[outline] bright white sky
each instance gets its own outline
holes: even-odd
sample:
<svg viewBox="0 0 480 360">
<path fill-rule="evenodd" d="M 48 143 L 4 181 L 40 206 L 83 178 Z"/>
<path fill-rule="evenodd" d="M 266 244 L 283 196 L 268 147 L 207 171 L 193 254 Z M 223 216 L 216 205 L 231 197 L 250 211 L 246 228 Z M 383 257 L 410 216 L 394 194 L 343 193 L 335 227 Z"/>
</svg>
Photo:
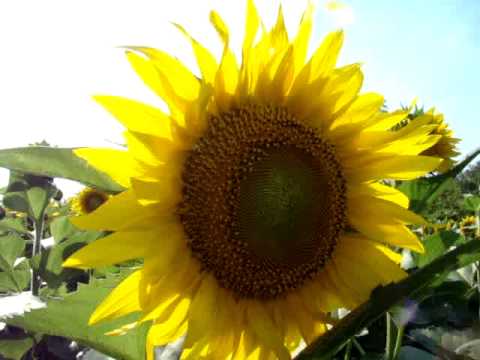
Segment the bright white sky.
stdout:
<svg viewBox="0 0 480 360">
<path fill-rule="evenodd" d="M 143 45 L 161 48 L 174 54 L 195 69 L 189 45 L 170 22 L 179 22 L 198 39 L 219 55 L 220 43 L 208 20 L 209 9 L 217 9 L 230 27 L 233 44 L 239 48 L 243 34 L 245 1 L 203 0 L 148 1 L 98 0 L 67 1 L 62 0 L 0 1 L 0 100 L 1 148 L 24 146 L 44 139 L 53 145 L 65 147 L 84 146 L 108 146 L 122 142 L 120 125 L 89 97 L 94 94 L 111 94 L 124 96 L 161 106 L 160 102 L 133 73 L 123 55 L 122 45 Z M 427 106 L 436 105 L 439 111 L 446 112 L 441 103 L 434 103 L 437 98 L 428 96 L 428 90 L 417 84 L 424 84 L 417 70 L 410 71 L 400 65 L 410 61 L 410 67 L 414 67 L 415 46 L 428 48 L 429 44 L 409 44 L 413 50 L 394 60 L 388 57 L 396 41 L 415 41 L 415 35 L 408 31 L 408 24 L 401 19 L 386 20 L 378 12 L 377 1 L 354 2 L 338 10 L 327 10 L 326 1 L 316 0 L 317 21 L 314 39 L 314 45 L 329 31 L 339 27 L 345 27 L 347 39 L 342 63 L 365 61 L 365 89 L 384 93 L 391 108 L 397 107 L 400 102 L 407 103 L 415 96 L 432 102 Z M 306 0 L 286 0 L 282 2 L 288 29 L 293 33 L 306 4 Z M 279 1 L 257 0 L 257 6 L 268 27 L 272 24 L 277 12 Z M 61 188 L 69 195 L 79 188 L 70 184 L 60 183 Z M 384 38 L 379 35 L 390 36 L 391 41 L 375 48 L 371 44 Z M 411 6 L 417 2 L 398 0 L 396 5 L 407 11 L 406 1 Z M 424 10 L 426 14 L 439 2 L 430 0 Z M 0 169 L 0 185 L 5 184 L 7 171 Z M 471 128 L 462 129 L 462 135 L 473 137 Z M 428 24 L 429 18 L 436 23 L 440 20 L 431 15 L 422 20 Z M 473 140 L 469 141 L 464 151 L 473 149 Z M 373 24 L 384 24 L 383 28 L 371 30 Z M 378 66 L 382 59 L 378 54 L 384 54 L 386 62 Z M 440 79 L 449 74 L 443 70 L 438 75 Z M 456 131 L 458 123 L 452 121 L 452 126 Z M 450 96 L 455 96 L 456 89 L 452 88 Z M 449 4 L 457 2 L 452 0 L 440 2 Z M 455 31 L 449 40 L 455 42 Z M 451 60 L 455 66 L 455 56 Z M 377 67 L 369 66 L 368 61 Z"/>
</svg>

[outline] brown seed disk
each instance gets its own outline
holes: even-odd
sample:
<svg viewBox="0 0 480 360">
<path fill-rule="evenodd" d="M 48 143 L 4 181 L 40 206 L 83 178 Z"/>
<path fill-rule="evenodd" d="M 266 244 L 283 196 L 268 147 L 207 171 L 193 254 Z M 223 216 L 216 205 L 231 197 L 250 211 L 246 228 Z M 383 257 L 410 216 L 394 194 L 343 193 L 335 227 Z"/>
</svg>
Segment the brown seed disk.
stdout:
<svg viewBox="0 0 480 360">
<path fill-rule="evenodd" d="M 334 147 L 322 138 L 311 128 L 299 122 L 284 108 L 271 106 L 247 105 L 210 118 L 206 131 L 191 150 L 186 159 L 182 175 L 183 185 L 183 196 L 178 208 L 178 213 L 185 230 L 188 245 L 194 255 L 201 263 L 204 270 L 212 273 L 221 286 L 232 291 L 237 298 L 273 299 L 297 288 L 320 271 L 331 255 L 346 222 L 345 182 L 340 165 L 335 156 Z"/>
</svg>

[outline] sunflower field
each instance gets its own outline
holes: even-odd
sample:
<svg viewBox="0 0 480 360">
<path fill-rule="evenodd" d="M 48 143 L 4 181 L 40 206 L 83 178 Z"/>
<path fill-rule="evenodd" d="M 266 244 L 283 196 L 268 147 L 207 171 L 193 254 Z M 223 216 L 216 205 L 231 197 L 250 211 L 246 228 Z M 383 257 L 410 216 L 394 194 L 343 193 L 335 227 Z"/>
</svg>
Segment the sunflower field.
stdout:
<svg viewBox="0 0 480 360">
<path fill-rule="evenodd" d="M 457 140 L 442 113 L 415 105 L 389 110 L 382 95 L 362 91 L 363 75 L 360 64 L 336 65 L 344 38 L 343 30 L 329 33 L 317 47 L 310 43 L 314 10 L 309 4 L 293 37 L 287 32 L 281 7 L 273 27 L 266 29 L 252 0 L 248 1 L 241 57 L 232 50 L 229 27 L 214 10 L 209 17 L 223 47 L 218 59 L 182 26 L 175 24 L 191 47 L 199 68 L 199 77 L 168 52 L 148 47 L 125 47 L 126 59 L 143 83 L 167 105 L 166 111 L 132 99 L 111 95 L 94 96 L 95 101 L 124 126 L 124 143 L 112 148 L 61 148 L 45 143 L 0 150 L 0 167 L 10 170 L 8 183 L 0 184 L 0 359 L 114 359 L 123 360 L 186 359 L 298 359 L 480 359 L 480 163 L 475 160 L 480 150 L 460 155 Z M 67 199 L 55 179 L 69 179 L 82 184 L 84 190 Z"/>
</svg>

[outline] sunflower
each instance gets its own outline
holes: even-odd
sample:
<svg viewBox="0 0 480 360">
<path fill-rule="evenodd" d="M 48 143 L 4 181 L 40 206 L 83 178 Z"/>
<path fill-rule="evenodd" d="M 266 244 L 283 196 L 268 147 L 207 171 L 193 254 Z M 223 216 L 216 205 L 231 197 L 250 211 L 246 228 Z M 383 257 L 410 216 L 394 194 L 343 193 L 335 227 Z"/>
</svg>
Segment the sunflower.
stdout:
<svg viewBox="0 0 480 360">
<path fill-rule="evenodd" d="M 79 193 L 70 200 L 70 207 L 73 213 L 79 215 L 83 215 L 91 213 L 108 200 L 110 196 L 102 191 L 92 188 L 86 187 Z"/>
<path fill-rule="evenodd" d="M 460 222 L 459 227 L 462 234 L 469 237 L 471 236 L 475 236 L 478 231 L 477 228 L 477 220 L 476 216 L 465 216 Z"/>
<path fill-rule="evenodd" d="M 435 171 L 444 172 L 448 170 L 453 166 L 454 162 L 453 158 L 460 155 L 456 147 L 460 139 L 454 137 L 453 132 L 444 121 L 444 115 L 436 112 L 434 108 L 432 108 L 425 112 L 422 108 L 417 108 L 414 101 L 409 109 L 409 113 L 406 119 L 396 125 L 395 129 L 399 129 L 413 121 L 418 122 L 431 127 L 431 135 L 439 139 L 433 145 L 422 152 L 421 155 L 440 157 L 444 160 Z M 411 110 L 415 104 L 415 110 Z"/>
<path fill-rule="evenodd" d="M 408 131 L 390 131 L 391 127 L 406 116 L 406 112 L 385 113 L 380 111 L 385 99 L 376 93 L 359 94 L 363 78 L 359 64 L 335 67 L 344 36 L 341 30 L 328 35 L 310 58 L 306 56 L 312 28 L 312 9 L 309 5 L 292 40 L 286 33 L 281 8 L 274 28 L 266 31 L 252 1 L 248 1 L 245 34 L 240 63 L 230 48 L 228 28 L 214 10 L 209 17 L 224 46 L 219 61 L 180 26 L 197 59 L 200 75 L 196 76 L 172 56 L 159 50 L 143 47 L 127 48 L 126 55 L 138 76 L 168 104 L 169 113 L 135 101 L 115 96 L 99 96 L 95 98 L 126 127 L 127 150 L 78 148 L 76 154 L 109 175 L 126 189 L 89 214 L 71 219 L 79 228 L 115 231 L 72 255 L 65 263 L 66 267 L 91 268 L 135 258 L 144 258 L 144 266 L 122 281 L 91 315 L 90 324 L 139 311 L 140 319 L 112 332 L 117 335 L 147 321 L 152 322 L 147 338 L 147 357 L 152 360 L 153 348 L 185 336 L 182 358 L 245 359 L 287 359 L 303 339 L 307 344 L 327 330 L 328 312 L 340 307 L 353 308 L 367 299 L 372 289 L 405 276 L 398 264 L 401 258 L 390 246 L 422 252 L 424 247 L 406 225 L 424 223 L 422 218 L 408 211 L 408 199 L 400 192 L 379 182 L 383 179 L 412 179 L 434 170 L 442 159 L 417 155 L 438 141 L 429 127 L 415 122 L 405 127 Z"/>
</svg>

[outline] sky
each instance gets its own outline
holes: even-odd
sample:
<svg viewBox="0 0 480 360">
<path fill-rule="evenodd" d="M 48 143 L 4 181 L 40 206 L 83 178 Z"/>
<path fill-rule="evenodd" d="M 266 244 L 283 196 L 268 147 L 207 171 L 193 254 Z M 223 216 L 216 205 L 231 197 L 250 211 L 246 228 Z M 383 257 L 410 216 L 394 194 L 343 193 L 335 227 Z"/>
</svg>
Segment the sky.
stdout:
<svg viewBox="0 0 480 360">
<path fill-rule="evenodd" d="M 202 0 L 179 0 L 171 1 L 149 0 L 84 0 L 80 1 L 50 0 L 0 1 L 0 100 L 1 148 L 19 147 L 44 139 L 53 145 L 65 147 L 86 146 L 114 146 L 122 141 L 122 127 L 90 98 L 94 94 L 109 94 L 125 96 L 158 106 L 165 107 L 132 72 L 120 46 L 131 45 L 144 45 L 168 50 L 197 72 L 189 45 L 171 23 L 178 22 L 219 56 L 221 45 L 208 20 L 209 10 L 216 9 L 230 26 L 233 46 L 241 47 L 246 1 Z M 391 110 L 410 103 L 415 98 L 427 108 L 434 106 L 446 119 L 462 142 L 459 148 L 464 155 L 479 145 L 480 115 L 476 105 L 480 103 L 480 71 L 476 68 L 480 61 L 480 0 L 349 0 L 334 7 L 325 0 L 313 0 L 316 10 L 316 21 L 312 45 L 319 43 L 324 35 L 337 28 L 344 28 L 346 38 L 339 65 L 361 61 L 365 75 L 363 91 L 375 91 L 384 95 Z M 281 0 L 288 30 L 293 35 L 307 1 L 303 0 Z M 279 1 L 257 0 L 256 4 L 267 26 L 273 25 Z M 78 190 L 79 186 L 60 181 L 58 185 L 68 194 Z M 0 168 L 0 184 L 6 184 L 7 172 Z"/>
</svg>

